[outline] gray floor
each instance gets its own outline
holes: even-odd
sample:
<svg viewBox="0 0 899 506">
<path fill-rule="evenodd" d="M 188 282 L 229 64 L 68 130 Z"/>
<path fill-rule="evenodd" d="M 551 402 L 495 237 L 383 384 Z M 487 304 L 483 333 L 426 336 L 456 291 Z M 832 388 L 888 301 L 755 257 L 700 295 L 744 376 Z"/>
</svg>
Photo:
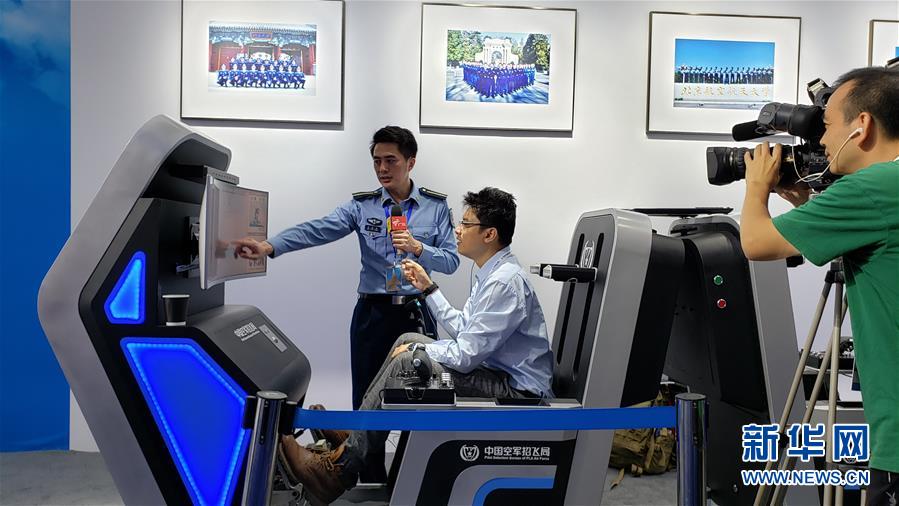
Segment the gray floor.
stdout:
<svg viewBox="0 0 899 506">
<path fill-rule="evenodd" d="M 94 506 L 121 505 L 122 501 L 100 455 L 95 453 L 53 451 L 48 452 L 0 453 L 0 504 L 5 506 L 20 505 L 89 505 Z M 602 505 L 641 506 L 672 505 L 676 503 L 676 475 L 673 471 L 659 476 L 628 477 L 614 490 L 608 491 L 608 484 L 618 471 L 610 469 L 606 479 L 607 485 Z M 335 505 L 373 506 L 383 504 L 383 492 L 359 488 L 347 493 Z"/>
</svg>

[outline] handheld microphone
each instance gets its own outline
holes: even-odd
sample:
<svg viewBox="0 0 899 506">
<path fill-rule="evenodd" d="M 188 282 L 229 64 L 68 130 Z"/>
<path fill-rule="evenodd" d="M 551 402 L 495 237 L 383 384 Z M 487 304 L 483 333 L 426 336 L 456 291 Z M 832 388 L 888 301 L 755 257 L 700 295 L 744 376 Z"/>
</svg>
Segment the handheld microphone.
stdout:
<svg viewBox="0 0 899 506">
<path fill-rule="evenodd" d="M 392 205 L 390 212 L 390 216 L 388 225 L 388 229 L 391 234 L 394 231 L 406 231 L 408 228 L 406 216 L 403 213 L 403 208 L 399 205 Z"/>
<path fill-rule="evenodd" d="M 392 237 L 392 233 L 395 231 L 406 231 L 408 228 L 406 216 L 403 214 L 403 210 L 401 206 L 396 204 L 391 207 L 390 213 L 390 217 L 387 224 L 388 230 L 388 235 Z M 396 247 L 394 248 L 395 255 L 397 253 Z"/>
</svg>

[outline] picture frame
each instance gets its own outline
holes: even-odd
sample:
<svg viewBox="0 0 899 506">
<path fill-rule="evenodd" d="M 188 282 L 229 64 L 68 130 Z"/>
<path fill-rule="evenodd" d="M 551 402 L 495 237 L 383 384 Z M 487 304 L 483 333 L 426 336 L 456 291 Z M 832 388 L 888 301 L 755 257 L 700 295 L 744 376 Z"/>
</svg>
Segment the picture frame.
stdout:
<svg viewBox="0 0 899 506">
<path fill-rule="evenodd" d="M 733 125 L 757 119 L 759 111 L 764 104 L 772 102 L 798 103 L 799 47 L 802 20 L 798 17 L 699 14 L 653 11 L 650 15 L 650 33 L 648 67 L 646 133 L 730 134 Z"/>
<path fill-rule="evenodd" d="M 182 119 L 198 119 L 339 124 L 343 122 L 344 2 L 340 0 L 253 1 L 249 0 L 230 1 L 182 0 L 182 34 L 180 115 Z"/>
<path fill-rule="evenodd" d="M 577 13 L 576 9 L 489 6 L 423 3 L 422 10 L 420 99 L 420 126 L 468 129 L 515 130 L 569 132 L 573 130 Z"/>
<path fill-rule="evenodd" d="M 876 19 L 870 21 L 869 25 L 868 66 L 876 65 L 880 66 L 885 65 L 888 60 L 899 56 L 899 20 L 884 20 Z"/>
</svg>

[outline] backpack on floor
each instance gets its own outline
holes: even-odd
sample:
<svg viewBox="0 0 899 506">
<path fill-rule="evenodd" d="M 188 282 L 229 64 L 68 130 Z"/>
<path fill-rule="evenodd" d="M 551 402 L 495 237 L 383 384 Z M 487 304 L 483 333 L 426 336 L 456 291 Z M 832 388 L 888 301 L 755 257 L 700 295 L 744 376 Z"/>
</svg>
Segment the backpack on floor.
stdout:
<svg viewBox="0 0 899 506">
<path fill-rule="evenodd" d="M 675 443 L 676 439 L 674 431 L 668 428 L 654 429 L 628 429 L 615 431 L 611 447 L 609 466 L 620 470 L 618 476 L 612 483 L 612 489 L 623 480 L 625 472 L 629 472 L 634 476 L 639 476 L 643 474 L 660 474 L 674 468 L 676 464 Z M 664 394 L 660 392 L 655 400 L 637 404 L 631 407 L 641 408 L 645 407 L 671 405 Z"/>
</svg>

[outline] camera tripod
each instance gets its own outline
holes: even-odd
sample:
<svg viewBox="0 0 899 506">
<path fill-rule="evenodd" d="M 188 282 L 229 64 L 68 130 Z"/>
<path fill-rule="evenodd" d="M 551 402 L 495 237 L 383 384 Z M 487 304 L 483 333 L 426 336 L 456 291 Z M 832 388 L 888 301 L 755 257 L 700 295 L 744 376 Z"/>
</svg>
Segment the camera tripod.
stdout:
<svg viewBox="0 0 899 506">
<path fill-rule="evenodd" d="M 823 315 L 824 309 L 833 288 L 836 294 L 834 308 L 832 333 L 827 345 L 818 370 L 813 388 L 801 422 L 805 424 L 809 423 L 820 393 L 825 374 L 829 368 L 828 410 L 825 437 L 826 443 L 826 468 L 830 470 L 836 468 L 833 458 L 832 439 L 833 428 L 836 418 L 837 383 L 838 379 L 841 329 L 848 307 L 844 291 L 845 282 L 842 259 L 838 258 L 831 262 L 825 278 L 824 288 L 818 302 L 812 324 L 806 338 L 781 417 L 778 438 L 779 451 L 777 461 L 768 461 L 765 472 L 772 471 L 776 466 L 778 470 L 794 470 L 796 463 L 796 457 L 787 457 L 785 453 L 787 421 L 802 380 L 803 371 Z M 761 484 L 757 492 L 754 506 L 782 505 L 787 486 L 779 484 L 772 491 L 770 486 Z M 842 486 L 825 485 L 823 506 L 842 506 L 844 490 Z M 866 490 L 862 487 L 860 504 L 865 505 Z"/>
</svg>

